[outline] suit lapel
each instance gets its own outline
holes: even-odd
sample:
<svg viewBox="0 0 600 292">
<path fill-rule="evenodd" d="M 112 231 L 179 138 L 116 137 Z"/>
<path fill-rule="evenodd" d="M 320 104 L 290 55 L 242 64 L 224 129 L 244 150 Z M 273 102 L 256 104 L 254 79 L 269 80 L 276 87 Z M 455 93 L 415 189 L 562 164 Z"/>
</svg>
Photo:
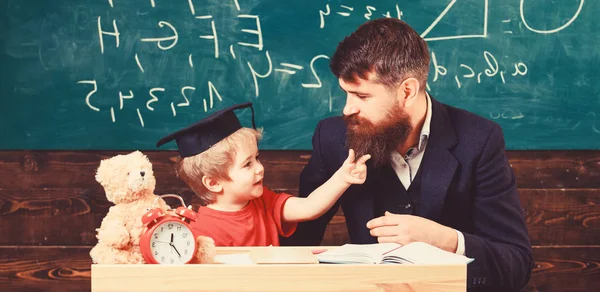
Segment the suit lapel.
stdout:
<svg viewBox="0 0 600 292">
<path fill-rule="evenodd" d="M 421 207 L 417 215 L 436 221 L 440 220 L 442 213 L 442 209 L 448 188 L 458 166 L 458 162 L 450 152 L 450 148 L 456 144 L 456 135 L 446 109 L 443 105 L 431 97 L 432 107 L 432 117 L 429 137 L 421 166 L 422 175 L 421 179 Z"/>
</svg>

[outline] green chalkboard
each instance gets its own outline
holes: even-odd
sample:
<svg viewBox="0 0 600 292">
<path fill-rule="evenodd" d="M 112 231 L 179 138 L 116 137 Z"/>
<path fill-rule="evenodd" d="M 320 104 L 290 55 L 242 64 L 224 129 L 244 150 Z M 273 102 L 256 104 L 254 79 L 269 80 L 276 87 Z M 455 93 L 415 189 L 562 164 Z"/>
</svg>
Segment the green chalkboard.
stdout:
<svg viewBox="0 0 600 292">
<path fill-rule="evenodd" d="M 471 111 L 500 123 L 504 130 L 509 149 L 600 149 L 600 1 L 585 0 L 439 0 L 373 1 L 193 0 L 4 0 L 0 5 L 0 149 L 152 149 L 159 138 L 227 106 L 246 101 L 254 101 L 257 124 L 266 130 L 261 149 L 310 149 L 313 130 L 319 120 L 341 113 L 345 98 L 327 64 L 339 41 L 370 18 L 399 17 L 409 23 L 429 42 L 432 59 L 432 67 L 428 85 L 431 94 L 441 101 Z M 245 124 L 249 125 L 250 110 L 239 112 Z"/>
</svg>

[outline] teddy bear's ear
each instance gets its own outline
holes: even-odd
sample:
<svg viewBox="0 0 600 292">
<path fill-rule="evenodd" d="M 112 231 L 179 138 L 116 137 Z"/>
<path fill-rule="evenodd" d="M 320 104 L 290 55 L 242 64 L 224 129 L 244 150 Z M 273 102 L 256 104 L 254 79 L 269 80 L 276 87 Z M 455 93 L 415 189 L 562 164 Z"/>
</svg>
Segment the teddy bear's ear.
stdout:
<svg viewBox="0 0 600 292">
<path fill-rule="evenodd" d="M 150 162 L 149 158 L 143 153 L 141 151 L 137 150 L 131 153 L 132 154 L 136 155 L 143 159 L 147 162 Z"/>
<path fill-rule="evenodd" d="M 111 163 L 112 159 L 108 158 L 110 159 L 105 159 L 101 161 L 96 173 L 95 177 L 96 181 L 102 185 L 104 185 L 105 184 L 109 174 L 108 175 L 107 171 L 110 171 L 112 162 Z"/>
</svg>

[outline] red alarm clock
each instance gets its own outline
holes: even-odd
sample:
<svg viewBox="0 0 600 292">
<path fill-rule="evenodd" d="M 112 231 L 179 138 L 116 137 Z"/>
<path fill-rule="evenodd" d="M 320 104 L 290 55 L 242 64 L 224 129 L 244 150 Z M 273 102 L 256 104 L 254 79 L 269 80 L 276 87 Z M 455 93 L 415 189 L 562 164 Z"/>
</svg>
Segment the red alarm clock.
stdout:
<svg viewBox="0 0 600 292">
<path fill-rule="evenodd" d="M 185 204 L 181 196 L 169 194 L 156 197 L 152 207 L 141 219 L 146 228 L 142 231 L 140 239 L 140 247 L 142 255 L 147 263 L 154 264 L 180 265 L 189 263 L 197 253 L 197 247 L 196 240 L 189 222 L 196 221 L 196 213 L 190 209 L 185 207 Z M 159 198 L 164 198 L 169 197 L 179 198 L 182 205 L 174 210 L 169 208 L 165 212 L 160 208 L 155 207 Z"/>
</svg>

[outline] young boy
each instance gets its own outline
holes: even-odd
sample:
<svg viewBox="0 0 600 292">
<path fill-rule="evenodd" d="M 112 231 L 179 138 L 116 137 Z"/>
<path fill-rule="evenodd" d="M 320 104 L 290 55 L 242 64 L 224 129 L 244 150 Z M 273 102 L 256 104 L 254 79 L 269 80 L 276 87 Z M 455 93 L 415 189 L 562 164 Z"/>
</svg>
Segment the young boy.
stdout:
<svg viewBox="0 0 600 292">
<path fill-rule="evenodd" d="M 258 141 L 262 136 L 260 132 L 250 128 L 242 127 L 233 110 L 250 106 L 252 110 L 252 122 L 254 128 L 254 113 L 250 103 L 244 103 L 222 110 L 187 128 L 174 133 L 162 139 L 157 143 L 157 147 L 169 141 L 176 140 L 181 158 L 177 164 L 177 174 L 200 198 L 204 206 L 199 208 L 197 219 L 192 226 L 197 234 L 212 237 L 217 246 L 279 246 L 279 235 L 288 237 L 295 232 L 297 222 L 315 219 L 328 211 L 350 185 L 364 183 L 367 169 L 365 163 L 371 157 L 367 154 L 355 161 L 354 151 L 350 149 L 348 158 L 334 175 L 306 198 L 299 198 L 288 194 L 276 193 L 263 186 L 264 169 L 258 158 Z"/>
</svg>

